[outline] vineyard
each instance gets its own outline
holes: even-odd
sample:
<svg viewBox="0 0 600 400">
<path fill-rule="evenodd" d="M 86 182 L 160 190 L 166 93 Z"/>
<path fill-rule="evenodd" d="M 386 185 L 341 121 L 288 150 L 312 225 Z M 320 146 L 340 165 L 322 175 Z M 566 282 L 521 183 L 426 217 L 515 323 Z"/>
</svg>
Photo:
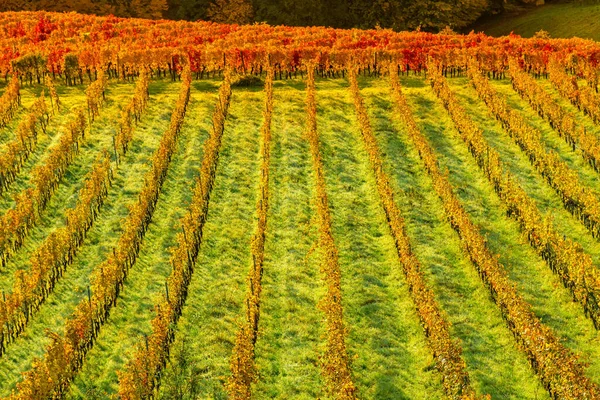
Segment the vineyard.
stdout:
<svg viewBox="0 0 600 400">
<path fill-rule="evenodd" d="M 600 399 L 600 44 L 585 40 L 440 34 L 253 25 L 243 26 L 30 12 L 0 14 L 0 377 L 1 399 L 291 399 Z"/>
</svg>

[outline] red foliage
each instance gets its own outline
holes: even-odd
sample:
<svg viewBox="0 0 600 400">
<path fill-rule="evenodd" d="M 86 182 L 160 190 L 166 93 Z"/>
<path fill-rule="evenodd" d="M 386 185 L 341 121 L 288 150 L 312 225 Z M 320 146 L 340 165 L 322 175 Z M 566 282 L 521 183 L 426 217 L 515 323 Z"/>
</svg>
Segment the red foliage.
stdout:
<svg viewBox="0 0 600 400">
<path fill-rule="evenodd" d="M 44 16 L 46 15 L 41 15 L 37 23 L 34 28 L 32 35 L 32 42 L 37 44 L 38 43 L 47 40 L 49 36 L 53 31 L 57 29 L 56 24 L 52 23 L 49 19 Z"/>
</svg>

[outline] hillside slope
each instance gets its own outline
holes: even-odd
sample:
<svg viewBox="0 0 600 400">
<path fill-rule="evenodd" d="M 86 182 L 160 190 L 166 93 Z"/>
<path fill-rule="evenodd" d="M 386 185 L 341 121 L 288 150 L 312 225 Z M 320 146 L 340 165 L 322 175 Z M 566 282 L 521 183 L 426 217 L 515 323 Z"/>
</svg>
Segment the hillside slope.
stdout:
<svg viewBox="0 0 600 400">
<path fill-rule="evenodd" d="M 579 37 L 600 40 L 600 4 L 581 4 L 577 3 L 570 3 L 548 4 L 527 11 L 519 15 L 509 14 L 485 18 L 475 23 L 471 28 L 476 32 L 483 32 L 492 36 L 502 36 L 513 32 L 524 37 L 531 37 L 538 31 L 542 29 L 549 32 L 551 37 L 560 38 Z"/>
</svg>

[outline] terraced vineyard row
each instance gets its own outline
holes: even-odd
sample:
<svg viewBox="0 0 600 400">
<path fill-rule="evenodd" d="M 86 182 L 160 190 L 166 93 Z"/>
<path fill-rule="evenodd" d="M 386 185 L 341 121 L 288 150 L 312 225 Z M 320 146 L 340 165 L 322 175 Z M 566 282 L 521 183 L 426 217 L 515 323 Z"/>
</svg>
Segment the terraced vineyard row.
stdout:
<svg viewBox="0 0 600 400">
<path fill-rule="evenodd" d="M 0 396 L 13 399 L 88 398 L 244 398 L 437 398 L 600 399 L 600 278 L 598 274 L 600 213 L 595 148 L 600 132 L 591 110 L 593 90 L 577 96 L 556 80 L 536 79 L 511 60 L 506 79 L 490 80 L 471 57 L 466 77 L 444 77 L 445 67 L 432 61 L 426 75 L 399 74 L 395 63 L 373 75 L 357 68 L 344 71 L 344 77 L 320 77 L 315 65 L 304 66 L 297 78 L 279 79 L 274 68 L 265 68 L 254 86 L 235 85 L 238 73 L 227 68 L 221 75 L 193 81 L 191 69 L 183 68 L 173 82 L 155 78 L 146 69 L 131 75 L 131 83 L 120 82 L 101 73 L 87 87 L 65 86 L 49 78 L 42 84 L 24 85 L 8 80 L 0 104 L 7 104 L 2 149 L 16 154 L 7 165 L 0 195 L 0 247 L 3 263 L 0 273 Z M 551 76 L 570 76 L 568 70 L 552 64 Z"/>
</svg>

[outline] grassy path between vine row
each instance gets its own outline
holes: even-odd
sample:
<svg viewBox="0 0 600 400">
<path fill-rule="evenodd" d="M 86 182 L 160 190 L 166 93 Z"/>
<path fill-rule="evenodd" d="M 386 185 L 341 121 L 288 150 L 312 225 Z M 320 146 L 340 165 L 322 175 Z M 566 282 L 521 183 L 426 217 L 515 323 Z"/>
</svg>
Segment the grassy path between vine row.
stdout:
<svg viewBox="0 0 600 400">
<path fill-rule="evenodd" d="M 552 150 L 558 153 L 561 159 L 572 169 L 578 173 L 581 183 L 593 191 L 598 196 L 600 196 L 600 182 L 599 175 L 593 169 L 584 159 L 581 152 L 577 149 L 574 151 L 552 127 L 549 123 L 539 116 L 526 100 L 521 99 L 519 95 L 512 87 L 509 79 L 503 80 L 489 80 L 493 88 L 497 90 L 499 94 L 507 100 L 508 105 L 514 109 L 519 110 L 529 124 L 533 126 L 542 133 L 543 144 L 547 150 Z"/>
<path fill-rule="evenodd" d="M 491 300 L 476 271 L 461 249 L 460 240 L 446 219 L 443 208 L 423 167 L 415 147 L 411 143 L 401 123 L 393 117 L 394 110 L 392 105 L 390 85 L 386 80 L 366 80 L 361 83 L 361 91 L 365 97 L 375 132 L 378 137 L 393 184 L 397 184 L 397 200 L 404 216 L 408 234 L 412 238 L 415 253 L 422 263 L 425 276 L 452 325 L 451 334 L 462 341 L 463 355 L 475 390 L 482 394 L 491 394 L 493 398 L 528 399 L 546 398 L 545 390 L 541 387 L 523 355 L 517 349 L 513 338 L 496 306 Z M 401 77 L 403 91 L 413 108 L 419 105 L 415 114 L 416 121 L 426 136 L 443 137 L 452 127 L 452 122 L 446 115 L 442 106 L 434 103 L 435 98 L 423 78 Z M 483 178 L 469 177 L 468 186 L 475 185 L 474 191 L 482 190 Z M 415 96 L 422 96 L 427 92 L 430 97 L 415 103 Z M 481 200 L 471 198 L 471 203 Z"/>
<path fill-rule="evenodd" d="M 8 394 L 20 378 L 20 373 L 30 369 L 33 359 L 42 355 L 51 340 L 45 333 L 46 329 L 62 333 L 65 320 L 69 317 L 79 301 L 86 296 L 91 272 L 95 266 L 105 260 L 109 252 L 116 244 L 122 229 L 121 225 L 122 219 L 128 215 L 129 211 L 127 206 L 135 201 L 143 183 L 143 178 L 150 165 L 150 159 L 168 125 L 172 109 L 177 99 L 180 84 L 163 86 L 150 83 L 151 98 L 145 115 L 135 132 L 129 152 L 121 161 L 121 166 L 100 215 L 88 235 L 84 244 L 75 260 L 57 284 L 53 292 L 31 320 L 21 337 L 10 345 L 6 353 L 0 360 L 0 379 L 1 395 Z M 113 127 L 102 132 L 103 139 L 107 144 L 112 142 Z M 95 153 L 78 162 L 91 165 L 95 157 Z M 81 186 L 84 173 L 79 180 L 63 186 Z M 132 96 L 133 85 L 129 85 L 128 98 Z M 119 113 L 115 107 L 113 118 Z"/>
<path fill-rule="evenodd" d="M 586 374 L 596 383 L 600 382 L 600 349 L 595 345 L 600 336 L 577 303 L 573 302 L 570 293 L 562 285 L 560 281 L 528 245 L 526 239 L 520 235 L 517 222 L 505 216 L 506 210 L 496 195 L 484 194 L 469 210 L 474 220 L 488 237 L 490 248 L 500 255 L 500 260 L 505 266 L 511 278 L 518 284 L 519 290 L 527 301 L 532 305 L 534 311 L 557 335 L 563 339 L 566 346 L 580 355 L 583 361 L 591 363 Z M 514 174 L 525 190 L 540 206 L 541 211 L 554 217 L 557 230 L 583 245 L 597 264 L 599 246 L 583 226 L 564 209 L 558 195 L 546 184 L 544 179 L 533 169 L 527 158 L 512 141 L 499 125 L 492 120 L 483 104 L 478 100 L 471 103 L 466 101 L 462 103 L 470 115 L 474 115 L 477 123 L 481 121 L 479 113 L 483 113 L 488 123 L 483 134 L 490 144 L 499 152 L 509 171 Z M 471 182 L 470 178 L 460 171 L 476 169 L 476 164 L 464 145 L 458 145 L 461 141 L 457 134 L 446 134 L 442 138 L 430 136 L 431 141 L 440 155 L 445 155 L 441 159 L 451 172 L 450 179 L 457 187 L 462 182 Z M 458 82 L 453 84 L 453 89 L 459 93 L 468 87 L 469 97 L 476 92 L 465 81 L 465 86 L 459 86 Z M 458 191 L 463 202 L 470 197 Z M 486 186 L 493 192 L 491 185 L 486 180 Z M 501 224 L 505 229 L 499 229 L 493 226 Z M 478 173 L 480 179 L 485 180 L 483 173 Z M 492 226 L 491 221 L 499 221 Z"/>
<path fill-rule="evenodd" d="M 61 92 L 65 98 L 61 97 L 62 106 L 61 111 L 52 116 L 47 128 L 47 135 L 40 131 L 36 148 L 27 161 L 22 167 L 16 179 L 0 198 L 0 216 L 15 206 L 14 195 L 34 185 L 31 181 L 33 169 L 44 163 L 51 147 L 58 143 L 65 129 L 65 125 L 74 118 L 73 110 L 79 107 L 87 108 L 87 102 L 85 92 L 87 85 L 63 88 Z M 111 82 L 106 91 L 106 99 L 100 111 L 100 117 L 97 117 L 91 129 L 86 130 L 86 135 L 79 148 L 79 152 L 74 159 L 56 193 L 60 191 L 65 186 L 70 186 L 75 182 L 80 182 L 79 177 L 85 175 L 96 156 L 87 157 L 111 142 L 111 138 L 118 115 L 119 106 L 124 106 L 127 98 L 133 96 L 133 86 L 129 84 L 120 84 Z M 32 95 L 23 94 L 23 104 L 29 108 L 35 99 Z M 50 100 L 47 94 L 46 99 L 48 110 L 51 111 Z M 49 203 L 46 210 L 53 206 Z"/>
<path fill-rule="evenodd" d="M 27 115 L 29 108 L 40 94 L 42 90 L 42 86 L 27 86 L 20 88 L 21 98 L 21 104 L 13 116 L 11 121 L 4 127 L 0 129 L 0 154 L 3 152 L 5 143 L 12 141 L 16 137 L 15 132 L 18 125 L 21 121 L 23 117 Z M 46 101 L 50 111 L 50 100 L 46 89 Z M 5 87 L 0 92 L 0 97 L 5 93 Z"/>
<path fill-rule="evenodd" d="M 178 142 L 178 148 L 171 163 L 154 216 L 145 237 L 138 259 L 125 284 L 117 306 L 104 326 L 94 346 L 87 355 L 83 368 L 71 386 L 70 399 L 87 399 L 91 396 L 109 396 L 117 393 L 118 381 L 116 371 L 121 369 L 132 354 L 135 345 L 144 334 L 150 334 L 156 296 L 164 295 L 166 278 L 171 270 L 169 249 L 177 243 L 175 238 L 180 229 L 179 221 L 186 211 L 192 196 L 191 183 L 195 180 L 200 168 L 202 157 L 203 142 L 207 138 L 218 87 L 208 83 L 192 84 L 190 100 Z"/>
<path fill-rule="evenodd" d="M 318 259 L 314 251 L 317 239 L 317 218 L 314 200 L 316 191 L 309 147 L 306 136 L 305 82 L 298 80 L 287 83 L 279 81 L 274 82 L 271 159 L 269 222 L 265 246 L 265 259 L 262 283 L 261 314 L 258 339 L 256 345 L 256 363 L 260 379 L 253 389 L 257 398 L 294 398 L 307 399 L 322 396 L 323 383 L 318 362 L 318 353 L 324 333 L 321 312 L 317 308 L 317 303 L 324 295 L 324 288 L 320 281 Z"/>
<path fill-rule="evenodd" d="M 352 374 L 362 399 L 426 399 L 443 397 L 442 385 L 404 280 L 361 137 L 346 79 L 316 80 L 318 129 L 336 244 L 339 250 L 343 304 Z M 256 363 L 260 379 L 252 386 L 256 398 L 324 398 L 319 356 L 325 343 L 323 314 L 317 304 L 324 295 L 316 252 L 317 224 L 313 170 L 306 136 L 305 83 L 299 79 L 274 82 L 270 197 Z M 255 224 L 260 162 L 259 147 L 264 95 L 262 88 L 234 89 L 203 240 L 170 360 L 163 374 L 159 398 L 172 399 L 179 389 L 202 398 L 224 399 L 232 347 L 243 311 L 250 257 L 250 240 Z M 427 282 L 452 325 L 451 336 L 460 340 L 473 388 L 479 393 L 505 399 L 540 399 L 549 397 L 532 371 L 451 228 L 416 151 L 393 110 L 388 79 L 360 78 L 359 82 L 397 201 Z M 535 254 L 476 164 L 425 79 L 402 76 L 401 84 L 419 125 L 435 151 L 467 212 L 478 226 L 535 313 L 590 365 L 586 374 L 600 384 L 600 336 L 541 258 Z M 193 82 L 189 106 L 176 153 L 138 260 L 111 315 L 69 392 L 68 399 L 102 399 L 117 392 L 117 372 L 133 353 L 135 343 L 149 331 L 156 296 L 164 295 L 164 281 L 170 272 L 169 253 L 203 156 L 202 144 L 208 135 L 219 79 Z M 101 212 L 75 260 L 24 332 L 0 359 L 0 395 L 7 395 L 50 341 L 44 329 L 60 333 L 76 304 L 85 298 L 91 270 L 105 259 L 120 236 L 122 219 L 138 195 L 152 155 L 168 123 L 181 83 L 150 81 L 150 102 Z M 600 266 L 600 243 L 564 208 L 560 200 L 491 115 L 465 77 L 447 80 L 463 105 L 512 174 L 545 214 L 552 215 L 557 232 L 578 241 Z M 64 225 L 64 211 L 76 204 L 78 192 L 99 150 L 110 147 L 120 111 L 133 94 L 132 83 L 110 83 L 102 113 L 43 215 L 23 246 L 0 273 L 0 289 L 11 290 L 15 268 L 29 268 L 29 257 L 52 230 Z M 85 86 L 57 87 L 65 108 L 51 120 L 49 136 L 40 136 L 40 144 L 9 191 L 0 198 L 0 213 L 13 206 L 12 195 L 30 186 L 31 171 L 44 159 L 76 104 L 85 105 Z M 491 83 L 543 133 L 545 145 L 554 150 L 581 176 L 582 182 L 600 194 L 599 176 L 513 91 L 508 80 Z M 600 136 L 600 128 L 556 93 L 549 82 L 540 81 L 559 103 L 577 115 L 589 131 Z M 32 103 L 40 88 L 22 88 L 24 107 Z M 21 108 L 11 126 L 26 114 Z M 8 129 L 0 130 L 0 144 Z"/>
<path fill-rule="evenodd" d="M 447 80 L 459 98 L 460 102 L 477 125 L 481 128 L 488 143 L 499 153 L 504 164 L 510 173 L 517 178 L 519 183 L 530 197 L 535 200 L 541 212 L 545 214 L 551 214 L 558 232 L 581 244 L 586 252 L 591 255 L 596 265 L 600 265 L 600 241 L 592 237 L 588 230 L 564 208 L 563 204 L 555 190 L 548 185 L 545 180 L 531 165 L 527 157 L 502 128 L 499 122 L 492 118 L 481 100 L 477 98 L 476 91 L 468 83 L 466 78 Z"/>
<path fill-rule="evenodd" d="M 384 399 L 423 399 L 443 397 L 440 377 L 434 368 L 430 368 L 433 362 L 400 266 L 396 249 L 377 192 L 375 180 L 355 115 L 354 105 L 346 81 L 319 81 L 317 85 L 318 123 L 327 187 L 330 199 L 335 241 L 339 245 L 344 314 L 349 331 L 348 348 L 360 397 Z"/>
<path fill-rule="evenodd" d="M 171 361 L 164 370 L 160 391 L 162 397 L 173 398 L 172 392 L 179 381 L 195 380 L 189 391 L 201 398 L 226 398 L 224 383 L 230 374 L 229 363 L 240 319 L 243 314 L 243 302 L 247 286 L 246 278 L 250 257 L 250 241 L 254 226 L 256 194 L 258 189 L 260 126 L 262 122 L 263 96 L 262 90 L 234 88 L 225 125 L 214 187 L 211 194 L 208 215 L 203 231 L 203 237 L 186 304 L 176 328 L 176 339 L 172 346 Z M 177 361 L 182 352 L 187 350 L 193 371 L 184 371 Z"/>
<path fill-rule="evenodd" d="M 116 125 L 115 115 L 119 115 L 121 109 L 129 100 L 133 94 L 131 85 L 121 85 L 117 86 L 109 86 L 107 93 L 107 100 L 104 105 L 100 116 L 86 133 L 86 138 L 80 146 L 79 151 L 54 194 L 43 212 L 39 221 L 29 232 L 22 247 L 10 259 L 6 266 L 0 270 L 0 289 L 8 292 L 12 288 L 14 280 L 14 271 L 28 265 L 31 254 L 36 250 L 39 245 L 52 231 L 65 225 L 65 211 L 75 206 L 78 199 L 79 190 L 83 187 L 87 174 L 91 171 L 97 156 L 105 149 L 112 151 L 112 137 L 115 133 Z M 61 135 L 62 125 L 54 135 L 57 140 Z M 70 113 L 60 116 L 67 122 L 70 118 Z M 37 162 L 45 163 L 46 153 Z M 85 96 L 80 99 L 78 104 L 85 104 Z M 31 174 L 27 176 L 23 175 L 23 178 L 29 178 Z M 52 122 L 58 117 L 54 116 Z M 21 185 L 21 190 L 25 187 Z"/>
</svg>

